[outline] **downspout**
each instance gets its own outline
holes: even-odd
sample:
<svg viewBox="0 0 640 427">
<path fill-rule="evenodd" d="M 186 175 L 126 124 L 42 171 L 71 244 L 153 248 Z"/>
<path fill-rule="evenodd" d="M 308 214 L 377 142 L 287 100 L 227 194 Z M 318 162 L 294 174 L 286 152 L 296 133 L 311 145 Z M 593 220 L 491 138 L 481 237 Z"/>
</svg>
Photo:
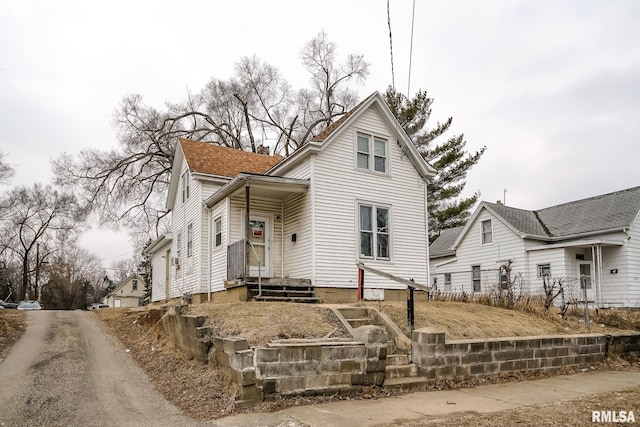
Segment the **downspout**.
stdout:
<svg viewBox="0 0 640 427">
<path fill-rule="evenodd" d="M 422 179 L 424 184 L 423 197 L 424 210 L 425 224 L 425 235 L 426 257 L 426 281 L 427 285 L 431 285 L 430 270 L 430 263 L 429 240 L 429 223 L 428 204 L 427 200 L 428 196 L 427 191 L 427 179 L 426 177 Z"/>
<path fill-rule="evenodd" d="M 245 187 L 245 245 L 248 245 L 250 241 L 250 188 L 248 184 Z M 245 280 L 250 276 L 249 269 L 249 255 L 247 246 L 245 246 Z"/>
<path fill-rule="evenodd" d="M 281 236 L 281 278 L 284 277 L 284 267 L 285 269 L 284 256 L 285 252 L 284 247 L 284 198 L 281 202 L 281 213 L 280 217 L 281 221 L 280 220 Z"/>
<path fill-rule="evenodd" d="M 208 280 L 207 278 L 208 284 L 208 302 L 212 301 L 211 300 L 212 270 L 212 214 L 211 209 L 207 208 L 208 210 L 208 252 L 208 270 L 207 274 Z"/>
</svg>

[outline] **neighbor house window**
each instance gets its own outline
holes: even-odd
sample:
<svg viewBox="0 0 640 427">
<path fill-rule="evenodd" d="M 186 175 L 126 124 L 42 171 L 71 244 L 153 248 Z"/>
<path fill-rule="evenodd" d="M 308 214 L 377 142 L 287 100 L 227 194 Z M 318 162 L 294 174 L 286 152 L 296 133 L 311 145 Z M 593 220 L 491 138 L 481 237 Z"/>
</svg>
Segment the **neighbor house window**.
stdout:
<svg viewBox="0 0 640 427">
<path fill-rule="evenodd" d="M 481 266 L 477 265 L 476 266 L 472 266 L 472 282 L 473 292 L 480 292 L 481 290 L 481 272 L 480 267 Z"/>
<path fill-rule="evenodd" d="M 138 280 L 134 279 L 132 282 L 132 289 L 133 291 L 137 291 L 138 289 Z"/>
<path fill-rule="evenodd" d="M 190 190 L 189 173 L 190 172 L 186 171 L 182 174 L 181 180 L 182 194 L 182 201 L 183 203 L 187 201 L 189 199 L 190 195 Z"/>
<path fill-rule="evenodd" d="M 389 208 L 375 205 L 359 205 L 359 215 L 360 257 L 364 258 L 385 259 L 390 259 L 390 229 Z"/>
<path fill-rule="evenodd" d="M 540 277 L 547 277 L 547 278 L 551 276 L 550 269 L 550 264 L 539 264 L 541 265 L 537 265 L 537 276 Z"/>
<path fill-rule="evenodd" d="M 444 273 L 444 291 L 452 291 L 452 284 L 451 277 L 451 273 Z"/>
<path fill-rule="evenodd" d="M 359 133 L 357 135 L 357 167 L 363 169 L 372 170 L 378 172 L 387 173 L 387 140 L 370 135 Z"/>
<path fill-rule="evenodd" d="M 214 224 L 215 242 L 215 246 L 216 248 L 221 246 L 222 244 L 222 220 L 219 216 L 219 218 L 215 219 Z"/>
<path fill-rule="evenodd" d="M 493 239 L 492 238 L 492 227 L 491 220 L 486 220 L 481 222 L 482 234 L 482 244 L 487 244 L 492 243 Z"/>
<path fill-rule="evenodd" d="M 509 279 L 506 273 L 506 272 L 501 269 L 500 268 L 499 275 L 499 279 L 500 289 L 508 289 L 509 285 Z"/>
<path fill-rule="evenodd" d="M 193 235 L 192 224 L 187 225 L 187 257 L 191 257 L 193 254 Z"/>
</svg>

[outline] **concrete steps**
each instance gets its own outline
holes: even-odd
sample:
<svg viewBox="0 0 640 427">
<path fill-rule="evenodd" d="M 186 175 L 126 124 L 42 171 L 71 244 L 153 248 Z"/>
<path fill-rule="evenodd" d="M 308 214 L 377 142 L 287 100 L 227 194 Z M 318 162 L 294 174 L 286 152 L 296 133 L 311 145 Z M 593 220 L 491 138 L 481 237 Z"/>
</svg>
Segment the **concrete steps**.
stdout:
<svg viewBox="0 0 640 427">
<path fill-rule="evenodd" d="M 402 389 L 407 390 L 423 388 L 430 383 L 423 377 L 399 377 L 401 378 L 385 379 L 383 386 L 386 390 Z"/>
</svg>

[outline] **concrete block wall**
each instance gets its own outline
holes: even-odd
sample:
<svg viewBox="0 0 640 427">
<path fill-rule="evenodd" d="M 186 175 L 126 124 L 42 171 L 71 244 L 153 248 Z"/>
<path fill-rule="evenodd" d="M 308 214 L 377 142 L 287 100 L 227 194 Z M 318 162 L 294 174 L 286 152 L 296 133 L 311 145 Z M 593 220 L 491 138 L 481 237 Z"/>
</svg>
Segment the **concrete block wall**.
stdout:
<svg viewBox="0 0 640 427">
<path fill-rule="evenodd" d="M 178 309 L 178 313 L 167 313 L 162 318 L 162 325 L 164 333 L 183 351 L 187 354 L 196 359 L 204 362 L 208 362 L 208 354 L 212 344 L 204 338 L 208 335 L 209 329 L 203 326 L 206 320 L 206 316 L 181 315 Z"/>
<path fill-rule="evenodd" d="M 550 371 L 569 366 L 584 366 L 602 361 L 606 357 L 607 337 L 601 334 L 583 335 L 525 337 L 455 341 L 446 344 L 444 333 L 430 328 L 423 328 L 413 332 L 412 360 L 418 367 L 420 376 L 435 380 L 471 377 L 518 371 Z"/>
<path fill-rule="evenodd" d="M 257 383 L 256 376 L 256 370 L 254 364 L 254 350 L 250 349 L 248 343 L 245 339 L 237 338 L 216 338 L 214 341 L 214 350 L 213 355 L 215 362 L 219 369 L 232 383 L 236 385 L 237 391 L 236 399 L 240 401 L 251 401 L 262 400 L 262 392 Z"/>
<path fill-rule="evenodd" d="M 626 333 L 624 334 L 612 334 L 607 336 L 608 346 L 608 355 L 619 355 L 623 357 L 629 357 L 640 358 L 640 333 Z"/>
</svg>

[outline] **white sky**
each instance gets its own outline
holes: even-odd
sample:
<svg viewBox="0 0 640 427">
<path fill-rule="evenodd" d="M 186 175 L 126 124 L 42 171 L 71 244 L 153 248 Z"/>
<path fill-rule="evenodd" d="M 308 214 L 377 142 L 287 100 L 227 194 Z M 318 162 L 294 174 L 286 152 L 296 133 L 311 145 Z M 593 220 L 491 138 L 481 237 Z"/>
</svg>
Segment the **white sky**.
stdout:
<svg viewBox="0 0 640 427">
<path fill-rule="evenodd" d="M 505 188 L 507 205 L 531 210 L 639 185 L 640 145 L 636 143 L 640 128 L 640 1 L 518 0 L 416 0 L 411 93 L 424 88 L 434 99 L 432 123 L 454 116 L 452 134 L 464 132 L 470 152 L 487 145 L 485 156 L 468 176 L 466 195 L 481 190 L 481 200 L 502 200 Z M 308 79 L 298 57 L 301 46 L 324 28 L 343 58 L 347 53 L 363 53 L 371 66 L 370 79 L 358 89 L 362 98 L 391 84 L 389 41 L 385 0 L 337 1 L 162 1 L 112 0 L 107 2 L 24 0 L 7 2 L 0 8 L 0 147 L 17 170 L 12 186 L 50 181 L 49 161 L 64 152 L 73 153 L 88 147 L 110 148 L 116 143 L 111 124 L 112 114 L 124 95 L 141 93 L 146 102 L 160 108 L 165 101 L 183 100 L 187 91 L 198 92 L 210 78 L 229 79 L 240 56 L 255 55 L 278 67 L 295 88 L 306 86 Z M 412 1 L 390 0 L 396 88 L 407 92 Z M 95 230 L 83 237 L 83 245 L 110 264 L 112 258 L 132 252 L 127 237 L 113 232 Z"/>
</svg>

